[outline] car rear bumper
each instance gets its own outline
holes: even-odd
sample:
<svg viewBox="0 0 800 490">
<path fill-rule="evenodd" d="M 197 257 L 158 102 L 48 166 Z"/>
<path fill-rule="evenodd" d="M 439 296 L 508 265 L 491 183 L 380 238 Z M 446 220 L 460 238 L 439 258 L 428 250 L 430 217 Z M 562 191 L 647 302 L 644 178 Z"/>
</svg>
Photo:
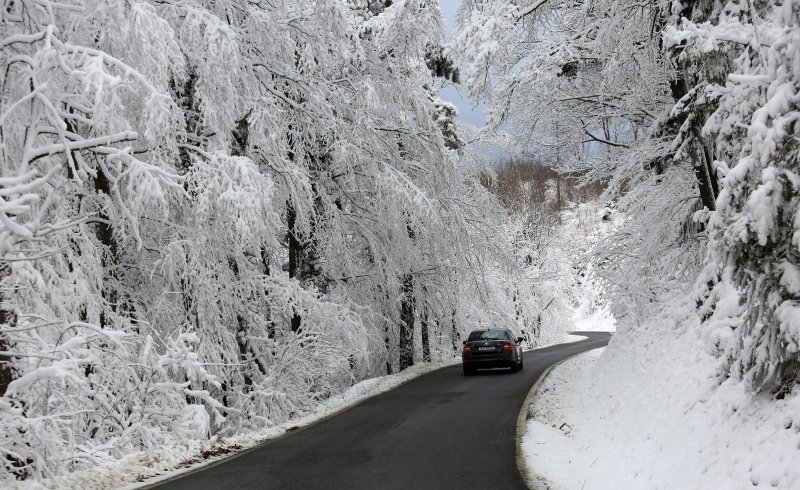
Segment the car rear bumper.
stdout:
<svg viewBox="0 0 800 490">
<path fill-rule="evenodd" d="M 499 355 L 495 355 L 491 356 L 479 356 L 463 357 L 462 362 L 464 366 L 476 369 L 503 367 L 513 367 L 515 361 L 512 355 L 505 356 Z"/>
</svg>

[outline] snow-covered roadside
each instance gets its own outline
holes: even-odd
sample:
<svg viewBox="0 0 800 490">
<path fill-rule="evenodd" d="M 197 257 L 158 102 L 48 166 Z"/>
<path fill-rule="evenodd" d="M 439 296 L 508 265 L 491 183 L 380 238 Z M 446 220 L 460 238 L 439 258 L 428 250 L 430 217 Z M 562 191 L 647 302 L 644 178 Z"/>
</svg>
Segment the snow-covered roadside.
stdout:
<svg viewBox="0 0 800 490">
<path fill-rule="evenodd" d="M 460 357 L 445 361 L 415 365 L 401 373 L 364 380 L 348 389 L 344 394 L 332 398 L 320 405 L 314 413 L 262 431 L 247 433 L 227 438 L 213 437 L 207 440 L 194 440 L 188 439 L 145 452 L 136 453 L 111 464 L 40 481 L 2 481 L 3 488 L 16 489 L 65 489 L 136 488 L 146 484 L 153 484 L 216 462 L 235 453 L 249 449 L 294 430 L 311 425 L 360 403 L 369 398 L 391 390 L 417 377 L 444 367 L 460 363 Z M 583 341 L 585 336 L 564 334 L 562 343 Z M 536 348 L 544 348 L 555 344 L 551 343 Z"/>
<path fill-rule="evenodd" d="M 563 343 L 569 343 L 578 342 L 587 339 L 588 337 L 580 335 L 571 334 L 567 334 Z M 545 347 L 547 346 L 543 346 L 541 348 Z"/>
<path fill-rule="evenodd" d="M 2 481 L 2 487 L 10 489 L 68 489 L 133 488 L 166 480 L 179 474 L 211 464 L 234 453 L 252 448 L 271 439 L 279 437 L 287 432 L 311 425 L 359 403 L 370 397 L 386 392 L 422 375 L 450 365 L 460 363 L 459 357 L 451 360 L 432 363 L 418 364 L 397 374 L 368 379 L 353 386 L 341 395 L 331 398 L 319 406 L 314 413 L 262 431 L 250 432 L 227 438 L 213 437 L 207 440 L 185 440 L 153 450 L 133 454 L 109 465 L 64 475 L 57 478 L 38 481 Z"/>
<path fill-rule="evenodd" d="M 639 326 L 620 328 L 601 357 L 599 350 L 572 359 L 555 368 L 540 386 L 532 404 L 526 434 L 522 442 L 527 465 L 532 474 L 543 477 L 552 488 L 607 489 L 694 489 L 713 488 L 740 489 L 757 487 L 787 489 L 800 488 L 800 395 L 797 390 L 780 401 L 749 395 L 741 384 L 727 380 L 720 385 L 717 376 L 719 360 L 706 352 L 702 331 L 691 299 L 678 295 L 655 308 L 650 319 Z"/>
<path fill-rule="evenodd" d="M 545 482 L 550 486 L 567 489 L 604 488 L 629 488 L 633 482 L 618 470 L 626 465 L 620 462 L 621 458 L 613 445 L 609 445 L 604 439 L 595 437 L 591 432 L 594 427 L 594 415 L 586 411 L 586 394 L 591 388 L 591 372 L 597 360 L 606 348 L 600 348 L 578 355 L 556 366 L 547 376 L 539 387 L 529 408 L 525 435 L 522 441 L 522 447 L 528 473 L 526 480 L 536 482 Z"/>
</svg>

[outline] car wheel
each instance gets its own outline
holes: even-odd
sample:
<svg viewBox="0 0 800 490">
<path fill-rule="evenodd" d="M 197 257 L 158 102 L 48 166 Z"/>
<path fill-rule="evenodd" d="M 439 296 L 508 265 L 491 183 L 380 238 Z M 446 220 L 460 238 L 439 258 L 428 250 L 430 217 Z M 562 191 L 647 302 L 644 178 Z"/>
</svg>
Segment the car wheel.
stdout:
<svg viewBox="0 0 800 490">
<path fill-rule="evenodd" d="M 516 373 L 519 369 L 519 365 L 516 361 L 515 363 L 513 363 L 511 367 L 511 371 L 512 373 Z"/>
<path fill-rule="evenodd" d="M 470 376 L 475 374 L 475 369 L 470 367 L 464 366 L 463 367 L 463 374 L 466 376 Z"/>
</svg>

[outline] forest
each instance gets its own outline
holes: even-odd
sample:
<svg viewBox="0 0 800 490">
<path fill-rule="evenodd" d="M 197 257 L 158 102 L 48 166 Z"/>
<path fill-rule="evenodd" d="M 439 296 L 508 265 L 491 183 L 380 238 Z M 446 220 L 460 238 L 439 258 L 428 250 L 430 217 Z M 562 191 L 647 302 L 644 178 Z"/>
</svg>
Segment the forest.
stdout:
<svg viewBox="0 0 800 490">
<path fill-rule="evenodd" d="M 800 382 L 800 182 L 798 173 L 800 132 L 800 3 L 793 1 L 604 2 L 600 1 L 554 2 L 466 1 L 461 9 L 461 28 L 451 48 L 465 60 L 464 83 L 472 97 L 488 101 L 488 127 L 509 128 L 522 148 L 536 147 L 549 156 L 557 149 L 557 171 L 583 170 L 587 179 L 608 182 L 606 197 L 614 198 L 629 220 L 594 251 L 605 265 L 600 272 L 619 319 L 641 320 L 666 291 L 679 290 L 684 283 L 694 284 L 692 295 L 703 322 L 707 347 L 724 360 L 720 376 L 738 379 L 753 392 L 784 397 Z"/>
<path fill-rule="evenodd" d="M 229 436 L 275 426 L 296 418 L 362 380 L 403 371 L 414 364 L 450 359 L 459 354 L 463 335 L 480 326 L 506 325 L 521 333 L 528 348 L 557 341 L 570 329 L 577 269 L 563 243 L 554 242 L 564 210 L 592 201 L 625 218 L 584 254 L 619 322 L 632 327 L 617 334 L 637 337 L 636 327 L 668 293 L 685 290 L 699 316 L 706 350 L 721 361 L 716 377 L 745 385 L 750 396 L 779 400 L 795 395 L 800 373 L 800 1 L 463 0 L 456 33 L 446 42 L 440 4 L 431 0 L 66 0 L 4 0 L 0 16 L 0 422 L 1 477 L 40 480 L 114 461 L 177 440 Z M 475 103 L 486 103 L 487 123 L 480 129 L 459 124 L 457 108 L 438 94 L 444 86 L 458 85 Z M 511 160 L 491 163 L 471 146 L 480 141 L 503 141 Z"/>
</svg>

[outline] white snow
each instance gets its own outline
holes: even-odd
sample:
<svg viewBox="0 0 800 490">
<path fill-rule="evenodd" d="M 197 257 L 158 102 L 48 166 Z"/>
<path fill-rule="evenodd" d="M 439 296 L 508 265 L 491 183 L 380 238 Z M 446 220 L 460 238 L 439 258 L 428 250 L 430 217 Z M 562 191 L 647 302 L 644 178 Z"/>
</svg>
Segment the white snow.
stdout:
<svg viewBox="0 0 800 490">
<path fill-rule="evenodd" d="M 600 479 L 617 488 L 629 488 L 630 479 L 620 478 L 614 467 L 619 464 L 619 457 L 612 457 L 615 448 L 592 441 L 591 449 L 584 447 L 586 440 L 575 437 L 573 431 L 583 431 L 587 426 L 591 427 L 592 415 L 583 411 L 585 399 L 581 395 L 591 386 L 590 369 L 605 348 L 593 350 L 570 359 L 553 369 L 540 386 L 529 410 L 527 429 L 522 444 L 529 474 L 527 479 L 534 480 L 538 476 L 563 488 L 584 488 Z M 600 454 L 604 455 L 601 461 Z"/>
<path fill-rule="evenodd" d="M 577 310 L 576 308 L 574 319 L 574 331 L 592 331 L 615 332 L 617 327 L 616 321 L 611 313 L 608 305 L 603 303 L 599 299 L 599 295 L 591 284 L 585 288 L 585 293 L 581 298 Z"/>
<path fill-rule="evenodd" d="M 699 321 L 690 298 L 678 295 L 655 307 L 650 320 L 636 327 L 626 327 L 612 338 L 608 348 L 595 350 L 572 359 L 554 368 L 540 387 L 530 408 L 530 417 L 522 445 L 531 479 L 536 475 L 551 483 L 552 488 L 577 489 L 691 489 L 800 488 L 800 393 L 796 390 L 779 401 L 748 394 L 743 384 L 726 380 L 720 385 L 717 375 L 720 360 L 706 352 Z"/>
<path fill-rule="evenodd" d="M 152 450 L 133 454 L 109 465 L 67 474 L 56 478 L 37 481 L 29 480 L 21 482 L 5 480 L 1 482 L 4 489 L 79 489 L 136 488 L 145 484 L 153 484 L 210 464 L 239 451 L 248 449 L 283 435 L 288 431 L 306 427 L 354 406 L 370 397 L 389 391 L 417 377 L 444 367 L 460 363 L 460 357 L 445 361 L 417 364 L 397 374 L 367 379 L 353 386 L 341 395 L 329 399 L 320 405 L 314 413 L 265 430 L 251 432 L 225 438 L 215 436 L 206 440 L 187 439 Z M 203 456 L 203 452 L 215 454 Z"/>
</svg>

